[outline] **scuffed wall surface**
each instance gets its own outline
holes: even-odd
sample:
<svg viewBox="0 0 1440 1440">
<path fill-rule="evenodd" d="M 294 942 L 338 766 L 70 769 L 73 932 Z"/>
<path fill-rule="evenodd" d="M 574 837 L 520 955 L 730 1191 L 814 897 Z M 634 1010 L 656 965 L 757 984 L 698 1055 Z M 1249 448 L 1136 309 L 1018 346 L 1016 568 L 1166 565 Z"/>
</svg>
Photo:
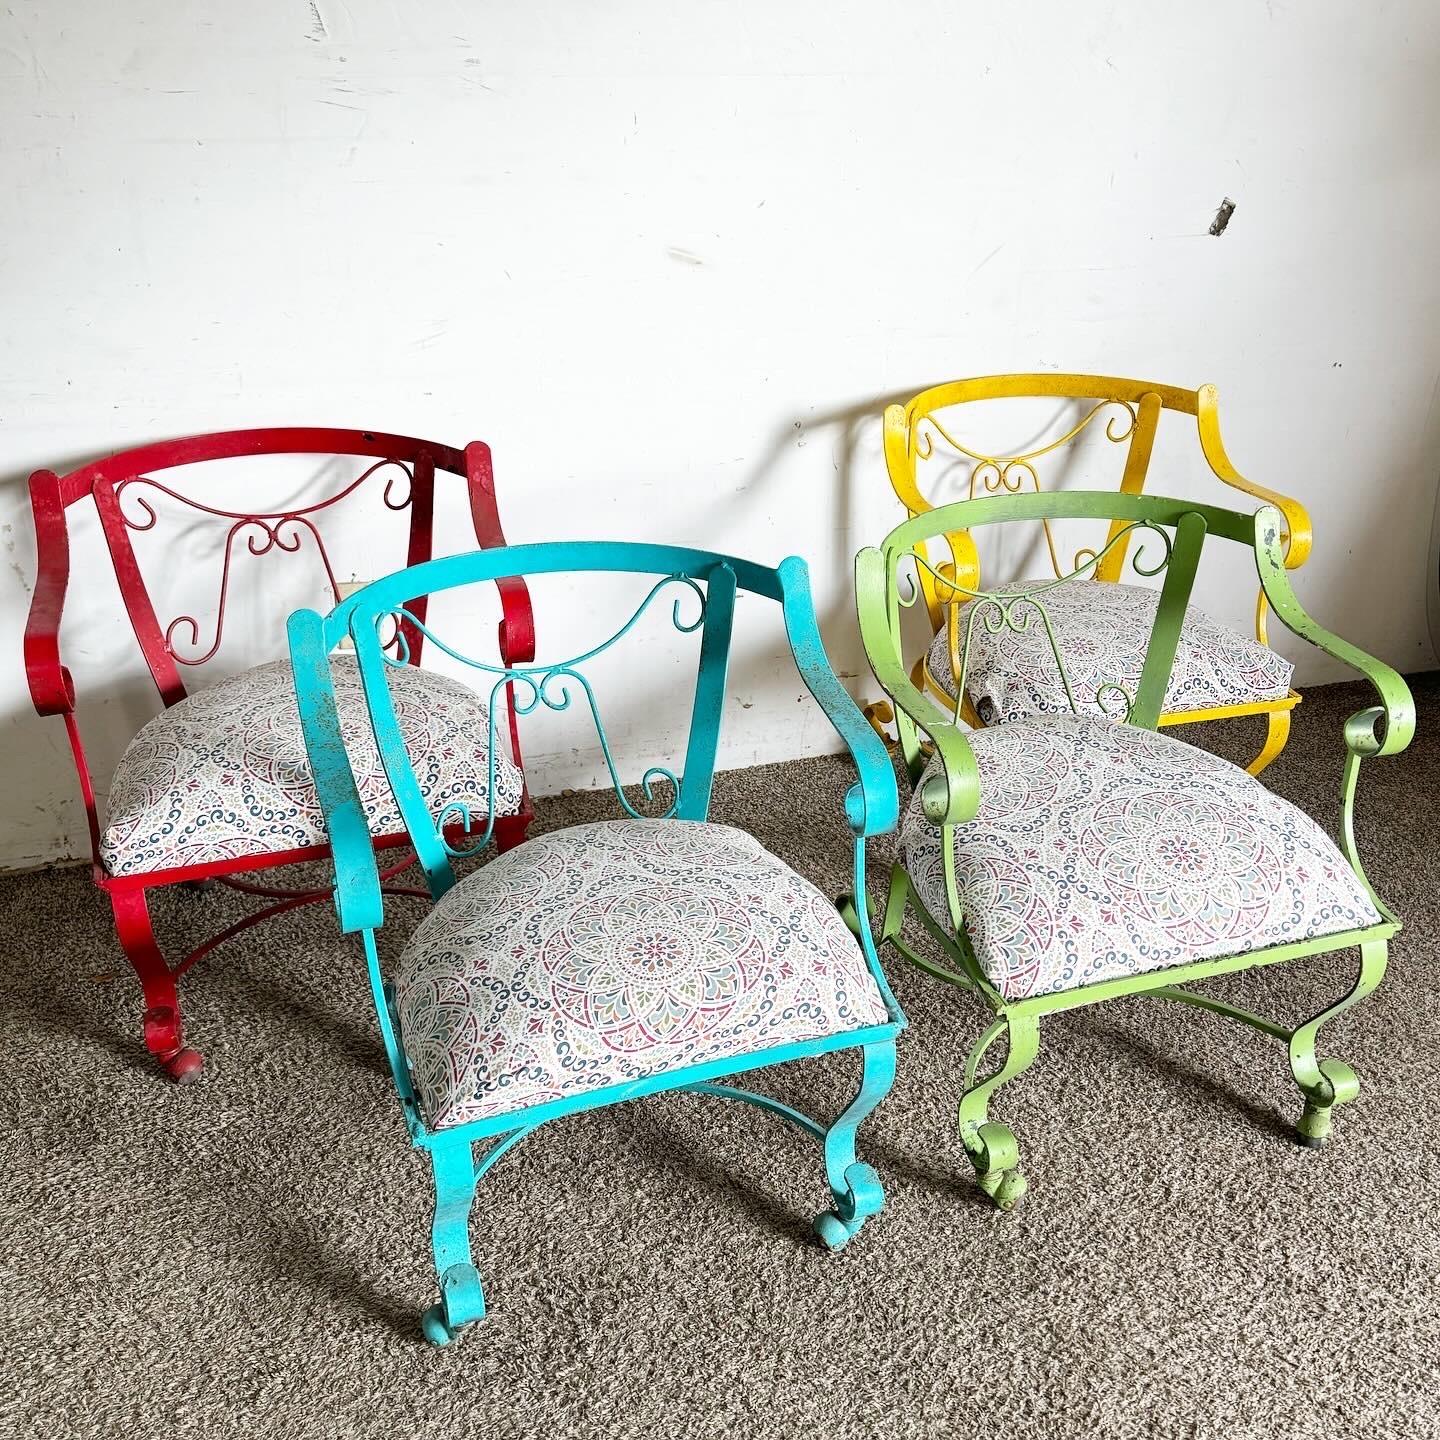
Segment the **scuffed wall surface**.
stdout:
<svg viewBox="0 0 1440 1440">
<path fill-rule="evenodd" d="M 432 4 L 267 0 L 245 5 L 14 3 L 0 17 L 0 166 L 9 207 L 2 248 L 0 499 L 5 789 L 0 866 L 83 853 L 84 827 L 59 723 L 31 714 L 18 645 L 34 569 L 25 475 L 166 435 L 259 424 L 360 425 L 493 444 L 506 525 L 513 540 L 587 535 L 696 542 L 773 561 L 796 549 L 810 558 L 832 658 L 867 692 L 849 602 L 849 556 L 896 520 L 878 448 L 881 405 L 943 378 L 1008 369 L 1094 370 L 1221 387 L 1228 448 L 1247 474 L 1303 497 L 1316 515 L 1316 550 L 1297 587 L 1316 614 L 1404 668 L 1434 663 L 1425 621 L 1428 530 L 1439 466 L 1440 178 L 1432 159 L 1440 108 L 1440 12 L 1429 2 L 1212 5 L 1202 13 L 1146 4 L 909 5 Z M 154 708 L 90 534 L 80 536 L 65 639 L 101 784 L 128 735 Z M 744 608 L 724 766 L 829 748 L 832 740 L 778 651 L 779 615 Z M 611 674 L 617 748 L 627 779 L 681 747 L 690 652 L 655 630 L 638 665 Z M 580 730 L 532 726 L 531 757 L 541 793 L 596 776 Z M 1202 600 L 1242 625 L 1250 609 L 1244 575 L 1217 563 L 1202 576 Z M 1168 435 L 1153 487 L 1214 495 L 1182 452 L 1187 435 Z M 542 642 L 562 627 L 579 591 L 542 599 Z M 318 598 L 311 576 L 270 583 L 277 608 Z M 203 596 L 216 556 L 198 536 L 183 565 Z M 233 669 L 277 637 L 255 625 L 223 658 Z M 358 574 L 394 556 L 362 538 Z M 1302 682 L 1336 678 L 1323 662 L 1301 658 Z M 1209 233 L 1224 199 L 1235 204 L 1222 236 Z"/>
</svg>

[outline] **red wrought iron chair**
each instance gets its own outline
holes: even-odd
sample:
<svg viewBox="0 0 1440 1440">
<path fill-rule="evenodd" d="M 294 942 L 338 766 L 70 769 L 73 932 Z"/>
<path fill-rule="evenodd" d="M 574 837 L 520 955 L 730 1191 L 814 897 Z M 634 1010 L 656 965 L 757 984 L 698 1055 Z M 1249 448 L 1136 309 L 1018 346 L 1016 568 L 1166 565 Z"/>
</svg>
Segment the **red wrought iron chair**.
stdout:
<svg viewBox="0 0 1440 1440">
<path fill-rule="evenodd" d="M 409 513 L 408 566 L 433 557 L 437 471 L 463 478 L 475 540 L 481 548 L 504 546 L 488 445 L 474 441 L 462 450 L 410 437 L 340 429 L 279 428 L 226 432 L 161 442 L 109 456 L 61 476 L 43 469 L 30 477 L 39 571 L 23 644 L 27 678 L 36 711 L 64 718 L 88 820 L 94 879 L 111 902 L 120 942 L 142 986 L 144 1044 L 166 1072 L 180 1083 L 198 1078 L 203 1057 L 184 1043 L 177 982 L 193 965 L 243 930 L 289 910 L 333 896 L 330 886 L 284 886 L 241 876 L 331 856 L 306 757 L 288 659 L 258 665 L 189 693 L 181 669 L 205 664 L 222 646 L 234 555 L 312 552 L 336 604 L 344 595 L 316 518 L 383 473 L 385 508 Z M 135 639 L 165 708 L 133 737 L 116 767 L 103 826 L 75 710 L 76 688 L 60 657 L 59 630 L 71 570 L 67 510 L 92 499 Z M 410 663 L 391 668 L 395 698 L 436 808 L 496 795 L 495 845 L 502 851 L 520 843 L 533 816 L 525 784 L 515 713 L 507 695 L 506 754 L 490 755 L 488 712 L 474 691 L 447 676 L 420 670 L 426 597 L 408 606 L 418 621 L 390 639 Z M 234 510 L 200 500 L 151 478 L 151 472 L 206 462 L 264 455 L 351 457 L 371 464 L 323 499 L 263 512 Z M 226 526 L 213 638 L 207 642 L 194 615 L 179 615 L 162 626 L 131 535 L 155 529 L 160 511 L 179 506 Z M 157 945 L 146 895 L 155 888 L 213 881 L 269 902 L 171 963 Z M 506 667 L 534 660 L 533 611 L 524 581 L 500 580 L 499 654 Z M 377 756 L 363 794 L 377 852 L 410 846 Z M 336 689 L 351 696 L 356 731 L 368 730 L 354 657 L 335 657 Z M 285 655 L 284 606 L 272 617 L 275 652 Z M 387 882 L 412 862 L 409 853 L 383 870 Z M 428 893 L 389 886 L 390 894 Z"/>
</svg>

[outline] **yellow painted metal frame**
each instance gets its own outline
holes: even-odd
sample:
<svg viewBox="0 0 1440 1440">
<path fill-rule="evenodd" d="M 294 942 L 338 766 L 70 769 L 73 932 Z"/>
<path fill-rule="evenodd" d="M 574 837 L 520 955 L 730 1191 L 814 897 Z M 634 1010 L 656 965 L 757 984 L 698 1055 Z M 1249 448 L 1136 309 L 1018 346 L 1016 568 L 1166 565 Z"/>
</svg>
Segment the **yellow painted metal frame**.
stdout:
<svg viewBox="0 0 1440 1440">
<path fill-rule="evenodd" d="M 893 491 L 912 517 L 936 508 L 920 491 L 917 466 L 931 457 L 935 436 L 971 462 L 970 495 L 1042 489 L 1034 462 L 1073 440 L 1100 414 L 1109 410 L 1105 434 L 1113 443 L 1129 443 L 1119 491 L 1131 495 L 1143 493 L 1161 412 L 1168 410 L 1195 417 L 1201 452 L 1218 481 L 1282 512 L 1286 569 L 1297 569 L 1309 555 L 1312 542 L 1311 518 L 1302 504 L 1245 478 L 1232 463 L 1221 440 L 1216 386 L 1207 384 L 1192 390 L 1115 377 L 1070 374 L 1016 373 L 952 381 L 923 390 L 906 404 L 888 406 L 884 415 L 884 450 Z M 950 434 L 934 413 L 965 402 L 1002 398 L 1047 397 L 1094 401 L 1090 410 L 1064 435 L 1033 450 L 1010 455 L 993 455 L 967 448 Z M 1163 713 L 1159 723 L 1165 727 L 1257 715 L 1267 716 L 1266 740 L 1247 768 L 1257 776 L 1282 752 L 1290 731 L 1290 712 L 1302 697 L 1293 689 L 1282 699 Z M 980 589 L 980 558 L 968 530 L 946 535 L 952 558 L 935 569 L 969 591 Z M 919 575 L 934 633 L 940 632 L 947 608 L 934 577 L 922 566 Z M 1127 556 L 1124 539 L 1099 562 L 1093 578 L 1103 582 L 1118 582 Z M 1255 630 L 1257 641 L 1267 645 L 1267 602 L 1262 588 L 1257 596 Z M 948 703 L 952 701 L 921 660 L 915 679 Z M 893 717 L 883 700 L 866 711 L 878 730 Z M 982 723 L 967 698 L 962 697 L 962 719 L 978 728 Z M 1047 521 L 1045 537 L 1057 576 L 1063 571 Z M 1106 543 L 1120 537 L 1124 524 L 1114 521 Z"/>
</svg>

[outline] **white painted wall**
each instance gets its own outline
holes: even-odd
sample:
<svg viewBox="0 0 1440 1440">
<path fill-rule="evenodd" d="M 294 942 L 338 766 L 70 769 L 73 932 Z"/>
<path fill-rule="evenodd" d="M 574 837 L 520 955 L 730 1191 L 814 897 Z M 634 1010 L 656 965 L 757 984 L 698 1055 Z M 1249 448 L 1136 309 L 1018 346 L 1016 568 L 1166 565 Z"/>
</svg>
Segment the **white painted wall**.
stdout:
<svg viewBox="0 0 1440 1440">
<path fill-rule="evenodd" d="M 1314 612 L 1404 668 L 1434 664 L 1425 622 L 1427 535 L 1440 463 L 1440 168 L 1440 9 L 1430 0 L 1280 2 L 946 4 L 390 3 L 386 0 L 14 2 L 0 19 L 0 152 L 6 207 L 0 364 L 4 795 L 0 865 L 84 853 L 83 824 L 59 724 L 30 714 L 18 645 L 34 567 L 24 476 L 156 437 L 263 423 L 353 424 L 492 443 L 511 538 L 605 536 L 695 541 L 772 561 L 795 549 L 810 557 L 836 665 L 861 671 L 848 594 L 850 554 L 897 519 L 883 476 L 876 421 L 883 404 L 941 378 L 1009 369 L 1086 369 L 1221 386 L 1230 451 L 1245 471 L 1305 498 L 1316 516 L 1317 549 L 1298 586 Z M 65 634 L 98 770 L 107 775 L 128 733 L 153 709 L 105 586 L 81 577 Z M 748 607 L 724 765 L 827 749 L 832 741 L 777 658 L 778 619 Z M 683 709 L 632 693 L 612 702 L 627 779 L 675 745 Z M 531 748 L 541 791 L 589 778 L 575 735 L 533 728 Z M 1223 566 L 1204 576 L 1202 598 L 1243 622 L 1249 599 Z M 1223 238 L 1205 232 L 1225 195 L 1238 207 Z M 661 676 L 684 673 L 658 639 L 650 652 Z M 1327 663 L 1301 659 L 1302 682 L 1335 678 Z M 1204 485 L 1182 465 L 1169 489 Z M 541 604 L 553 638 L 558 596 Z"/>
</svg>

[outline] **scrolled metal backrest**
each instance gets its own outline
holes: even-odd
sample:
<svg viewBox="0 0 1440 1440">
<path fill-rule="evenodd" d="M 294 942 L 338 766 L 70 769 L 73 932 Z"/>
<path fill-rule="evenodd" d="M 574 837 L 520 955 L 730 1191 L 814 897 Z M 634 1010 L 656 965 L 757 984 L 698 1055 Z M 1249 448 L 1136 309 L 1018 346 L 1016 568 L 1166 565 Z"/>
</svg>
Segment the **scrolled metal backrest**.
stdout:
<svg viewBox="0 0 1440 1440">
<path fill-rule="evenodd" d="M 899 570 L 898 600 L 902 608 L 913 607 L 927 588 L 935 595 L 943 613 L 952 675 L 955 681 L 957 718 L 961 709 L 976 623 L 993 636 L 1005 631 L 1028 632 L 1040 624 L 1072 713 L 1081 714 L 1062 649 L 1056 638 L 1049 608 L 1049 596 L 1076 580 L 1090 578 L 1112 549 L 1129 545 L 1138 534 L 1141 538 L 1129 560 L 1137 576 L 1149 579 L 1167 573 L 1176 551 L 1176 540 L 1169 529 L 1147 520 L 1127 521 L 1101 549 L 1078 558 L 1073 569 L 1051 581 L 980 590 L 964 587 L 950 579 L 951 571 L 934 566 L 920 550 L 910 551 L 914 582 L 907 589 L 903 581 L 911 577 Z M 1118 677 L 1101 680 L 1093 699 L 1104 715 L 1125 721 L 1135 721 L 1143 683 L 1132 694 Z M 1183 615 L 1194 567 L 1177 570 L 1171 598 Z M 1153 631 L 1147 657 L 1153 651 L 1167 679 L 1175 650 L 1155 643 L 1166 638 Z M 1153 538 L 1158 552 L 1152 559 L 1144 540 Z M 921 575 L 929 575 L 930 587 L 920 584 Z M 1176 534 L 1184 533 L 1183 517 Z"/>
<path fill-rule="evenodd" d="M 1137 541 L 1132 563 L 1142 576 L 1164 576 L 1139 682 L 1131 692 L 1119 679 L 1102 682 L 1095 699 L 1103 712 L 1124 722 L 1152 729 L 1157 726 L 1204 540 L 1211 535 L 1259 549 L 1255 516 L 1167 497 L 1079 491 L 995 496 L 962 501 L 922 513 L 893 530 L 878 549 L 863 550 L 857 560 L 857 590 L 866 649 L 881 681 L 908 673 L 901 647 L 901 613 L 930 588 L 948 631 L 957 692 L 948 724 L 959 727 L 970 636 L 978 623 L 990 630 L 1044 628 L 1072 710 L 1080 711 L 1050 622 L 1048 595 L 1093 573 L 1115 549 Z M 999 587 L 989 591 L 957 582 L 953 571 L 930 561 L 925 545 L 989 524 L 1064 518 L 1099 518 L 1111 520 L 1111 540 L 1067 574 L 1038 587 Z M 900 715 L 900 734 L 912 776 L 918 775 L 922 760 L 915 722 Z M 1257 513 L 1275 517 L 1278 532 L 1278 514 L 1269 508 Z M 1274 534 L 1265 543 L 1280 544 Z"/>
<path fill-rule="evenodd" d="M 215 656 L 223 642 L 232 562 L 240 539 L 251 556 L 260 557 L 271 553 L 296 554 L 307 540 L 319 559 L 335 604 L 343 597 L 325 539 L 313 517 L 339 504 L 379 472 L 386 472 L 382 496 L 385 507 L 393 512 L 410 509 L 416 489 L 414 469 L 399 460 L 382 459 L 367 467 L 362 474 L 324 498 L 268 512 L 242 512 L 204 503 L 192 494 L 183 493 L 145 474 L 124 477 L 110 489 L 97 487 L 97 498 L 104 496 L 100 515 L 109 535 L 122 525 L 129 532 L 153 531 L 158 524 L 157 510 L 145 491 L 164 496 L 191 511 L 229 524 L 222 545 L 221 571 L 214 606 L 214 631 L 207 647 L 201 637 L 201 625 L 192 614 L 180 614 L 171 619 L 163 631 L 164 646 L 179 666 L 200 666 Z"/>
<path fill-rule="evenodd" d="M 367 586 L 325 616 L 299 610 L 290 618 L 290 643 L 307 745 L 336 855 L 338 900 L 345 929 L 374 928 L 381 920 L 372 850 L 336 716 L 328 654 L 346 635 L 354 641 L 376 746 L 432 893 L 438 898 L 454 881 L 453 861 L 476 852 L 488 842 L 494 826 L 493 802 L 483 817 L 456 803 L 431 816 L 405 749 L 385 672 L 405 661 L 404 649 L 387 652 L 386 641 L 397 628 L 412 624 L 429 642 L 487 679 L 491 732 L 488 796 L 495 796 L 495 725 L 502 696 L 517 715 L 583 706 L 589 713 L 613 788 L 625 812 L 638 817 L 704 820 L 708 813 L 737 591 L 745 590 L 782 602 L 791 639 L 814 631 L 805 566 L 794 558 L 773 569 L 712 552 L 621 542 L 554 542 L 470 553 L 409 568 Z M 556 661 L 508 665 L 470 654 L 413 617 L 407 597 L 503 579 L 561 572 L 606 572 L 654 577 L 642 600 L 605 640 Z M 657 763 L 639 778 L 647 808 L 639 809 L 627 797 L 604 724 L 601 703 L 583 666 L 628 636 L 648 610 L 668 602 L 671 622 L 680 633 L 700 635 L 698 665 L 688 741 L 680 774 Z"/>
<path fill-rule="evenodd" d="M 445 655 L 491 678 L 487 706 L 490 716 L 488 794 L 495 794 L 495 716 L 504 697 L 518 716 L 526 716 L 543 707 L 555 712 L 570 710 L 573 701 L 583 694 L 613 789 L 622 808 L 634 818 L 668 819 L 678 815 L 682 800 L 682 779 L 665 765 L 651 765 L 638 781 L 649 809 L 642 811 L 632 804 L 624 791 L 594 688 L 580 667 L 620 642 L 638 623 L 661 593 L 678 588 L 682 593 L 672 601 L 671 622 L 678 633 L 691 634 L 705 625 L 707 637 L 727 650 L 735 589 L 734 572 L 722 565 L 709 572 L 707 590 L 688 574 L 666 575 L 657 580 L 618 630 L 599 643 L 571 657 L 553 662 L 506 667 L 462 652 L 415 617 L 410 606 L 401 606 L 380 615 L 372 626 L 352 613 L 351 629 L 364 635 L 364 651 L 385 666 L 398 668 L 410 662 L 405 628 L 418 632 Z M 439 841 L 449 859 L 469 858 L 483 850 L 491 840 L 496 816 L 489 807 L 477 837 L 470 805 L 458 800 L 443 807 L 434 823 Z M 378 704 L 383 727 L 399 726 L 387 687 L 372 683 L 374 660 L 365 675 L 373 719 Z M 453 844 L 446 836 L 447 820 L 460 825 L 469 838 L 462 844 Z M 400 775 L 391 775 L 392 787 L 407 786 L 413 775 L 407 760 Z M 669 804 L 660 805 L 655 794 L 657 784 L 668 788 Z M 693 599 L 693 617 L 687 619 L 681 612 Z M 381 642 L 380 633 L 389 629 L 393 640 Z"/>
<path fill-rule="evenodd" d="M 480 528 L 482 511 L 494 511 L 488 448 L 476 443 L 464 451 L 422 440 L 367 431 L 291 428 L 224 432 L 153 444 L 107 457 L 53 482 L 62 505 L 67 506 L 88 493 L 94 500 L 122 594 L 140 646 L 165 704 L 173 704 L 187 693 L 180 669 L 203 665 L 217 654 L 224 640 L 234 557 L 242 551 L 256 557 L 309 553 L 317 559 L 334 603 L 341 601 L 344 591 L 330 554 L 320 517 L 363 489 L 377 489 L 387 510 L 408 515 L 407 563 L 420 563 L 431 557 L 436 469 L 465 476 L 471 488 L 471 507 Z M 186 612 L 161 621 L 136 556 L 132 536 L 158 530 L 161 497 L 172 507 L 181 507 L 223 528 L 219 576 L 212 604 L 213 628 Z M 350 457 L 369 462 L 362 472 L 318 498 L 266 511 L 231 508 L 216 498 L 203 498 L 177 478 L 157 479 L 155 473 L 201 463 L 264 455 Z M 410 657 L 418 662 L 421 634 L 406 623 Z M 415 600 L 416 613 L 423 622 L 425 600 Z M 496 519 L 492 543 L 503 543 Z"/>
<path fill-rule="evenodd" d="M 1036 373 L 981 377 L 930 387 L 903 406 L 893 404 L 885 412 L 885 451 L 892 488 L 913 517 L 936 508 L 925 492 L 923 470 L 939 457 L 939 446 L 966 468 L 966 498 L 1043 493 L 1041 465 L 1098 424 L 1109 443 L 1126 446 L 1119 493 L 1136 495 L 1143 491 L 1162 410 L 1197 415 L 1200 392 L 1116 377 Z M 989 452 L 962 441 L 953 422 L 941 419 L 938 413 L 966 403 L 1007 398 L 1050 398 L 1075 401 L 1082 410 L 1059 437 L 1009 452 Z M 1053 575 L 1062 581 L 1090 561 L 1089 575 L 1103 581 L 1117 581 L 1125 566 L 1126 548 L 1121 529 L 1113 525 L 1102 547 L 1083 547 L 1067 562 L 1061 555 L 1049 515 L 1038 516 Z M 966 588 L 979 585 L 980 560 L 969 531 L 957 531 L 947 537 L 954 580 Z M 922 582 L 934 627 L 940 624 L 939 602 L 927 578 Z"/>
</svg>

